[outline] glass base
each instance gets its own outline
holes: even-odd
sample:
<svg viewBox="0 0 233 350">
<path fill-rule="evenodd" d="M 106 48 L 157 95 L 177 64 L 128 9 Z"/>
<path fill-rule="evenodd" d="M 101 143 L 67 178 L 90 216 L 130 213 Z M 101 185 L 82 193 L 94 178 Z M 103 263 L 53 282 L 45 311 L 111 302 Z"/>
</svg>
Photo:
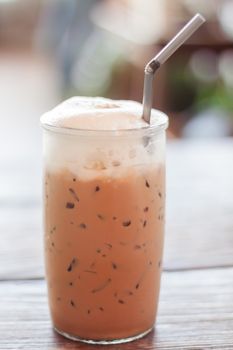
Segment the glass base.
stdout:
<svg viewBox="0 0 233 350">
<path fill-rule="evenodd" d="M 98 340 L 90 339 L 86 339 L 73 335 L 66 333 L 54 327 L 54 330 L 61 335 L 71 340 L 76 341 L 77 341 L 89 344 L 107 345 L 116 344 L 120 344 L 130 342 L 141 338 L 148 334 L 148 333 L 152 331 L 153 327 L 149 329 L 142 333 L 138 334 L 137 335 L 121 339 Z"/>
</svg>

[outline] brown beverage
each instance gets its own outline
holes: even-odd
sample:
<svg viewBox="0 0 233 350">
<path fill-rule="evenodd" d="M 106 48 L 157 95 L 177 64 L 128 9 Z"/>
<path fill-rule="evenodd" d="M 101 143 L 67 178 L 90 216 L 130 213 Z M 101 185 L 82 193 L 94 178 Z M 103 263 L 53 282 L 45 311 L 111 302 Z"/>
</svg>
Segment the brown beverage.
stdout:
<svg viewBox="0 0 233 350">
<path fill-rule="evenodd" d="M 141 106 L 133 102 L 104 100 L 106 99 L 73 98 L 42 117 L 42 123 L 45 128 L 44 138 L 45 150 L 45 245 L 46 272 L 51 315 L 55 329 L 62 334 L 73 339 L 97 343 L 129 341 L 142 336 L 152 329 L 155 321 L 159 294 L 164 232 L 164 201 L 165 197 L 164 178 L 164 158 L 165 130 L 167 119 L 161 112 L 153 111 L 153 121 L 151 127 L 146 126 L 140 116 Z"/>
</svg>

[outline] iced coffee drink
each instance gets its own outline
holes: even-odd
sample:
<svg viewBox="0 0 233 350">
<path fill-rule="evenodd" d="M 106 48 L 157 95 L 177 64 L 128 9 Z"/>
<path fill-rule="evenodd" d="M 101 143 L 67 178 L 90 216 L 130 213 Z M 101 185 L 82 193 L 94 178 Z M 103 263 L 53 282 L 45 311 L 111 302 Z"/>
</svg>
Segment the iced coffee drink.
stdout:
<svg viewBox="0 0 233 350">
<path fill-rule="evenodd" d="M 141 119 L 142 105 L 131 101 L 116 101 L 100 98 L 76 97 L 66 101 L 51 111 L 42 116 L 41 120 L 44 130 L 44 182 L 45 248 L 46 274 L 51 315 L 54 328 L 60 333 L 72 339 L 97 343 L 124 342 L 139 338 L 150 331 L 154 325 L 158 303 L 164 235 L 165 167 L 164 161 L 165 145 L 165 131 L 167 124 L 167 116 L 153 109 L 150 127 Z"/>
</svg>

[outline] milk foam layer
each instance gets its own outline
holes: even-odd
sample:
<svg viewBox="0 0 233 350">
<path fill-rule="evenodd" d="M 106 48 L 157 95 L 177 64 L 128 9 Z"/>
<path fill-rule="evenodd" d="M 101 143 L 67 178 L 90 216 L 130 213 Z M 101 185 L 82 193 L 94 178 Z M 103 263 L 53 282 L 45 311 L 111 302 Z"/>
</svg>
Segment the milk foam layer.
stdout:
<svg viewBox="0 0 233 350">
<path fill-rule="evenodd" d="M 83 130 L 82 134 L 74 134 L 55 132 L 46 130 L 44 134 L 45 166 L 51 172 L 55 172 L 67 169 L 80 178 L 89 179 L 100 176 L 121 177 L 133 167 L 137 167 L 140 172 L 151 166 L 160 167 L 164 161 L 164 155 L 165 133 L 161 132 L 155 135 L 150 135 L 148 125 L 141 117 L 142 105 L 136 102 L 130 101 L 116 101 L 102 98 L 74 97 L 64 102 L 42 116 L 41 120 L 42 124 L 56 127 Z M 153 119 L 152 123 L 158 125 L 167 123 L 167 118 L 163 113 L 153 110 L 152 115 Z M 130 134 L 124 134 L 124 131 L 131 129 L 143 129 L 138 133 L 130 132 Z M 113 133 L 91 133 L 87 130 L 108 131 L 113 131 Z"/>
<path fill-rule="evenodd" d="M 143 128 L 148 127 L 148 125 L 142 118 L 142 105 L 139 103 L 134 101 L 118 100 L 113 100 L 100 97 L 74 97 L 65 101 L 50 111 L 44 114 L 41 118 L 42 124 L 59 127 L 89 130 L 119 130 Z M 161 122 L 161 114 L 157 113 L 156 117 L 152 112 L 152 124 Z"/>
</svg>

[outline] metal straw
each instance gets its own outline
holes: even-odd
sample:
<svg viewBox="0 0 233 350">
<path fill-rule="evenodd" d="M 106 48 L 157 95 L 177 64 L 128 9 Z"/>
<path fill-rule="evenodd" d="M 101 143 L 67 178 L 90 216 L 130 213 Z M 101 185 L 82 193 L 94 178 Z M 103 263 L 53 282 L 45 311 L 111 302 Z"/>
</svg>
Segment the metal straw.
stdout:
<svg viewBox="0 0 233 350">
<path fill-rule="evenodd" d="M 150 120 L 152 104 L 153 94 L 153 81 L 154 75 L 157 70 L 188 38 L 205 22 L 205 18 L 201 14 L 196 14 L 177 34 L 151 61 L 149 61 L 145 68 L 144 84 L 143 99 L 143 118 L 146 122 L 150 124 Z"/>
</svg>

